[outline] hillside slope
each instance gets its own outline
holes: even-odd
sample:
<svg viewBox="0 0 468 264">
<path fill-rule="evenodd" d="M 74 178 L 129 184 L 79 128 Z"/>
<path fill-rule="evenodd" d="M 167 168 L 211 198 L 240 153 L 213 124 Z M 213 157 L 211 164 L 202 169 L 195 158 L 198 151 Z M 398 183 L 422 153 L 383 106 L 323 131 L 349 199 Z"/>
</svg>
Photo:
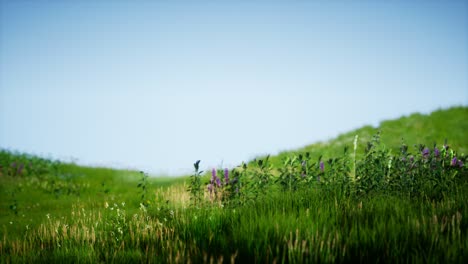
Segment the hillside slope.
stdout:
<svg viewBox="0 0 468 264">
<path fill-rule="evenodd" d="M 362 154 L 368 141 L 379 131 L 381 132 L 381 142 L 394 151 L 398 151 L 403 139 L 408 146 L 411 152 L 416 151 L 415 144 L 422 144 L 431 147 L 435 144 L 439 146 L 443 145 L 445 141 L 454 149 L 461 154 L 468 154 L 468 107 L 452 107 L 452 108 L 434 111 L 428 115 L 416 113 L 393 120 L 384 121 L 377 127 L 366 126 L 340 135 L 334 139 L 324 142 L 318 142 L 296 150 L 284 151 L 275 156 L 270 157 L 271 164 L 278 166 L 284 158 L 295 153 L 309 152 L 314 159 L 321 155 L 325 158 L 334 157 L 342 154 L 346 145 L 351 149 L 353 146 L 354 137 L 358 134 L 358 148 L 357 153 Z"/>
</svg>

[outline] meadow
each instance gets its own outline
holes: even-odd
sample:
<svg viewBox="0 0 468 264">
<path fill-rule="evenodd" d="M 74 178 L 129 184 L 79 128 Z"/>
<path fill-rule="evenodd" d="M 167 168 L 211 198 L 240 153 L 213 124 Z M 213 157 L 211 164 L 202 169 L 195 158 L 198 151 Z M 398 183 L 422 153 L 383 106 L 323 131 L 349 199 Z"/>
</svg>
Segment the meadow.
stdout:
<svg viewBox="0 0 468 264">
<path fill-rule="evenodd" d="M 285 151 L 275 156 L 261 156 L 232 168 L 213 168 L 202 172 L 203 161 L 194 160 L 193 175 L 175 178 L 151 177 L 145 172 L 85 167 L 7 150 L 0 150 L 0 261 L 4 263 L 33 262 L 62 263 L 66 262 L 83 263 L 109 262 L 116 263 L 326 263 L 369 262 L 468 263 L 468 156 L 468 107 L 455 107 L 426 115 L 416 114 L 381 123 L 377 128 L 367 126 L 341 135 L 326 142 L 316 143 L 297 150 Z"/>
</svg>

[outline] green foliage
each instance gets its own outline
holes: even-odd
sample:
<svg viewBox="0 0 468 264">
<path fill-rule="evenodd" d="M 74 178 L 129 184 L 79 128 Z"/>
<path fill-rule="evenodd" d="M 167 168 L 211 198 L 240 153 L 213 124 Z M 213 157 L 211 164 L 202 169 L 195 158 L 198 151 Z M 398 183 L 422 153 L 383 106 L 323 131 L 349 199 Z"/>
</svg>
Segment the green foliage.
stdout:
<svg viewBox="0 0 468 264">
<path fill-rule="evenodd" d="M 200 159 L 194 163 L 194 167 L 195 171 L 193 175 L 191 176 L 190 185 L 188 189 L 188 192 L 189 190 L 191 196 L 191 200 L 194 206 L 199 206 L 202 200 L 203 196 L 203 191 L 202 187 L 201 174 L 204 172 L 199 170 Z"/>
<path fill-rule="evenodd" d="M 312 159 L 315 160 L 321 155 L 325 161 L 333 157 L 340 156 L 345 146 L 352 146 L 356 135 L 358 135 L 359 139 L 358 143 L 371 141 L 372 137 L 379 131 L 382 131 L 380 141 L 386 146 L 391 149 L 393 153 L 398 153 L 402 138 L 411 143 L 419 143 L 428 146 L 433 146 L 434 142 L 443 143 L 446 139 L 450 139 L 451 147 L 455 149 L 461 154 L 468 154 L 468 140 L 466 134 L 468 130 L 468 107 L 453 107 L 448 109 L 438 110 L 428 114 L 421 114 L 417 113 L 391 120 L 383 121 L 377 127 L 367 126 L 341 134 L 336 137 L 325 142 L 317 142 L 296 150 L 283 151 L 279 155 L 270 157 L 270 162 L 276 167 L 280 167 L 285 158 L 295 154 L 309 152 Z M 364 154 L 365 148 L 361 147 L 357 149 L 357 155 L 360 159 Z"/>
<path fill-rule="evenodd" d="M 147 174 L 142 171 L 140 171 L 141 177 L 140 181 L 137 186 L 140 190 L 141 196 L 140 200 L 141 200 L 140 204 L 146 207 L 149 207 L 151 203 L 148 196 L 148 174 Z"/>
<path fill-rule="evenodd" d="M 259 159 L 255 161 L 257 166 L 252 173 L 250 183 L 250 189 L 249 191 L 253 193 L 255 198 L 261 197 L 262 199 L 267 194 L 270 188 L 269 188 L 272 182 L 273 174 L 272 170 L 273 168 L 269 162 L 269 155 L 264 159 Z"/>
</svg>

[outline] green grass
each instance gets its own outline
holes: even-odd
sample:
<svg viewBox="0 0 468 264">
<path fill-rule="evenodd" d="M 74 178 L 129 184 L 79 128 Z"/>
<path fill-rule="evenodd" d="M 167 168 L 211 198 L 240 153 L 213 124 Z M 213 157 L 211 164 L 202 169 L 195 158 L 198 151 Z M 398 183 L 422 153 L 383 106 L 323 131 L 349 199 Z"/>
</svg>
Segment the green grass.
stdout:
<svg viewBox="0 0 468 264">
<path fill-rule="evenodd" d="M 418 163 L 420 170 L 416 176 L 438 179 L 446 186 L 434 195 L 435 186 L 422 184 L 420 193 L 412 196 L 410 191 L 383 189 L 381 185 L 363 185 L 368 191 L 360 193 L 343 192 L 343 186 L 352 187 L 362 183 L 333 182 L 331 177 L 336 174 L 327 163 L 322 182 L 307 182 L 295 191 L 283 191 L 274 183 L 256 198 L 249 195 L 241 205 L 223 200 L 211 200 L 206 188 L 209 179 L 206 174 L 202 180 L 203 195 L 201 204 L 191 206 L 188 189 L 189 177 L 170 178 L 150 177 L 146 185 L 147 192 L 142 200 L 143 189 L 137 185 L 141 183 L 143 174 L 133 171 L 83 167 L 72 164 L 63 164 L 23 154 L 1 151 L 0 158 L 0 262 L 94 263 L 99 262 L 127 263 L 132 262 L 170 263 L 201 262 L 247 263 L 374 262 L 466 263 L 468 259 L 468 179 L 466 164 L 460 170 L 448 164 L 433 171 L 428 163 Z M 366 127 L 342 135 L 325 143 L 319 143 L 271 157 L 273 177 L 284 168 L 284 158 L 309 151 L 314 161 L 321 154 L 325 159 L 342 156 L 344 145 L 352 147 L 354 136 L 359 135 L 358 155 L 360 159 L 358 172 L 361 177 L 380 175 L 380 159 L 386 167 L 389 159 L 397 159 L 392 153 L 398 153 L 402 137 L 410 147 L 411 154 L 422 158 L 419 150 L 410 146 L 421 143 L 432 147 L 435 141 L 440 148 L 446 137 L 450 145 L 459 154 L 468 152 L 468 108 L 457 107 L 424 115 L 416 114 L 396 120 L 383 122 L 380 127 L 382 142 L 393 152 L 375 152 L 376 159 L 365 159 L 364 150 L 366 141 L 371 139 L 377 129 Z M 33 164 L 20 173 L 11 167 L 12 162 Z M 260 172 L 253 162 L 249 166 L 251 181 Z M 396 167 L 391 173 L 399 176 L 402 170 Z M 404 166 L 395 161 L 393 166 Z M 354 176 L 350 172 L 343 177 Z M 231 190 L 223 190 L 223 196 Z"/>
<path fill-rule="evenodd" d="M 440 146 L 447 140 L 449 145 L 460 153 L 468 154 L 468 107 L 454 107 L 449 109 L 435 111 L 427 115 L 417 114 L 413 114 L 394 120 L 384 121 L 377 127 L 367 126 L 342 134 L 335 138 L 328 141 L 315 143 L 296 150 L 285 151 L 276 156 L 270 157 L 271 162 L 276 166 L 280 166 L 282 160 L 286 157 L 294 153 L 305 152 L 309 152 L 313 158 L 317 158 L 322 155 L 326 158 L 334 157 L 341 155 L 345 146 L 352 148 L 354 137 L 359 135 L 359 147 L 357 151 L 358 155 L 364 154 L 365 143 L 370 140 L 377 131 L 381 131 L 381 142 L 387 146 L 392 148 L 394 152 L 398 152 L 403 139 L 411 149 L 414 144 L 422 144 L 431 147 L 436 143 Z"/>
</svg>

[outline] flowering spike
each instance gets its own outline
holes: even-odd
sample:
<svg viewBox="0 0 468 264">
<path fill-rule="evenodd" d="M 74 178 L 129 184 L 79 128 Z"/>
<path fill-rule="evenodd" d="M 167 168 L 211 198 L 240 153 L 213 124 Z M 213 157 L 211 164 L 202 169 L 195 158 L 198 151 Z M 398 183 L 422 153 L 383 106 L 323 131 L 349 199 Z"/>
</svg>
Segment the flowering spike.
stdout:
<svg viewBox="0 0 468 264">
<path fill-rule="evenodd" d="M 451 161 L 451 166 L 455 166 L 456 165 L 458 160 L 456 159 L 458 158 L 454 157 L 453 158 Z"/>
<path fill-rule="evenodd" d="M 440 155 L 440 151 L 436 146 L 434 149 L 434 155 L 437 159 Z"/>
<path fill-rule="evenodd" d="M 225 183 L 228 184 L 229 182 L 229 171 L 226 167 L 224 171 Z"/>
<path fill-rule="evenodd" d="M 428 158 L 430 151 L 427 147 L 423 149 L 422 154 L 422 155 L 424 158 Z"/>
</svg>

